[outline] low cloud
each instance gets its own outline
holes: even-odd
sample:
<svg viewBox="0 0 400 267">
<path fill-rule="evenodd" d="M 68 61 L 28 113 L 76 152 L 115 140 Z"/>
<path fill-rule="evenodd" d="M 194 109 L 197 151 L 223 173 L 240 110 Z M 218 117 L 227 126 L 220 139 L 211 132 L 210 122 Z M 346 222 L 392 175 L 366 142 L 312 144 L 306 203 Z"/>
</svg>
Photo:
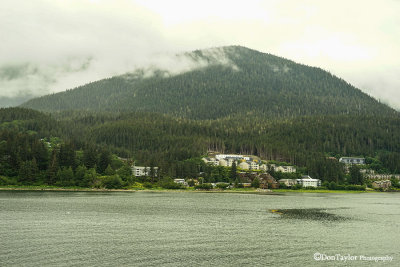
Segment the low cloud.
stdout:
<svg viewBox="0 0 400 267">
<path fill-rule="evenodd" d="M 171 75 L 209 64 L 176 54 L 203 48 L 230 45 L 239 45 L 291 59 L 297 62 L 323 68 L 353 84 L 373 96 L 400 109 L 400 71 L 397 66 L 400 59 L 400 2 L 393 0 L 371 1 L 354 0 L 318 1 L 275 0 L 219 1 L 205 0 L 201 1 L 111 0 L 3 0 L 0 17 L 0 96 L 41 95 L 65 90 L 93 81 L 142 69 L 150 76 L 155 68 L 165 69 Z M 219 63 L 235 68 L 221 50 L 205 50 Z"/>
</svg>

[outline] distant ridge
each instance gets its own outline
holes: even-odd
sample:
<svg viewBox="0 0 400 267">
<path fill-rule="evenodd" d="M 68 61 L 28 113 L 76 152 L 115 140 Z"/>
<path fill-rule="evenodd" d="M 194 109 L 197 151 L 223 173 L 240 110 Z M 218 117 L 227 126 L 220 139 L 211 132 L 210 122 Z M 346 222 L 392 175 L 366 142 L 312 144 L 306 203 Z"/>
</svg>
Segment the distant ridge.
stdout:
<svg viewBox="0 0 400 267">
<path fill-rule="evenodd" d="M 346 114 L 353 115 L 383 115 L 396 114 L 395 110 L 379 102 L 343 80 L 319 68 L 306 66 L 283 58 L 238 46 L 230 46 L 196 51 L 180 55 L 199 65 L 183 73 L 173 74 L 161 69 L 155 69 L 150 77 L 142 70 L 90 83 L 68 91 L 32 99 L 21 105 L 25 107 L 50 112 L 69 110 L 110 111 L 148 111 L 195 119 L 214 119 L 239 115 L 244 116 L 259 116 L 275 118 L 288 118 L 301 116 Z"/>
</svg>

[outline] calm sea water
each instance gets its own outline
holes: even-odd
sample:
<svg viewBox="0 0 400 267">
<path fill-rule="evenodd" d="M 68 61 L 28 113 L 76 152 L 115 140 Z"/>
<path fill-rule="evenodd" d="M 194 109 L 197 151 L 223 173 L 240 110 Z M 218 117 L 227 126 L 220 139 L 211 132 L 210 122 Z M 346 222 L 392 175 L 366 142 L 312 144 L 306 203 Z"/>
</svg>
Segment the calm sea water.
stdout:
<svg viewBox="0 0 400 267">
<path fill-rule="evenodd" d="M 223 193 L 164 192 L 157 193 L 147 192 L 122 193 L 116 192 L 13 192 L 1 191 L 0 196 L 0 266 L 161 266 L 239 266 L 243 265 L 258 266 L 300 266 L 319 265 L 328 266 L 347 265 L 378 266 L 383 262 L 354 260 L 350 261 L 330 260 L 316 261 L 313 254 L 320 253 L 329 256 L 339 254 L 343 255 L 375 257 L 387 255 L 393 257 L 393 261 L 384 263 L 389 266 L 400 266 L 400 194 L 382 193 L 347 194 L 288 193 L 275 195 L 266 195 Z"/>
</svg>

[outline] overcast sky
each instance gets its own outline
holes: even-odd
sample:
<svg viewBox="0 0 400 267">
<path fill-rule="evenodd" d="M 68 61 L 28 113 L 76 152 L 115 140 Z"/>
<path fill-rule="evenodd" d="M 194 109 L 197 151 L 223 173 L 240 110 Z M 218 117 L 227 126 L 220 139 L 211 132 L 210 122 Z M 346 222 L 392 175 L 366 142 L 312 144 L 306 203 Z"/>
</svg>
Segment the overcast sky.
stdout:
<svg viewBox="0 0 400 267">
<path fill-rule="evenodd" d="M 227 45 L 240 45 L 281 56 L 304 64 L 320 67 L 346 80 L 367 93 L 400 110 L 400 0 L 394 0 L 243 0 L 239 1 L 231 0 L 76 0 L 1 0 L 0 7 L 0 96 L 14 96 L 28 94 L 40 95 L 64 90 L 96 80 L 131 71 L 139 67 L 158 64 L 164 67 L 178 67 L 164 55 L 199 49 Z"/>
</svg>

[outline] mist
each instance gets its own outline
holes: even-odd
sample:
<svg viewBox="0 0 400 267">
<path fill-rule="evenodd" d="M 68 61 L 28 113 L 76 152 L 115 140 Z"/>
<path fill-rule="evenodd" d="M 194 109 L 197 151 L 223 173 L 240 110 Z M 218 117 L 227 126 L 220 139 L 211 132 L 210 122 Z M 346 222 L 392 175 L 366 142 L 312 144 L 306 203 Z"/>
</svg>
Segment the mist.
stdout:
<svg viewBox="0 0 400 267">
<path fill-rule="evenodd" d="M 299 63 L 320 67 L 344 79 L 374 97 L 396 108 L 400 109 L 400 69 L 397 64 L 400 60 L 400 17 L 400 2 L 395 0 L 372 1 L 260 1 L 256 0 L 242 1 L 186 1 L 172 0 L 167 2 L 151 0 L 68 0 L 35 0 L 3 0 L 0 13 L 0 97 L 6 102 L 14 97 L 23 98 L 58 92 L 98 80 L 135 71 L 139 69 L 146 70 L 147 75 L 151 75 L 153 70 L 158 68 L 166 71 L 171 75 L 206 66 L 207 62 L 198 62 L 181 54 L 193 50 L 231 45 L 239 45 L 291 59 Z M 218 63 L 234 67 L 221 50 L 209 50 Z"/>
</svg>

